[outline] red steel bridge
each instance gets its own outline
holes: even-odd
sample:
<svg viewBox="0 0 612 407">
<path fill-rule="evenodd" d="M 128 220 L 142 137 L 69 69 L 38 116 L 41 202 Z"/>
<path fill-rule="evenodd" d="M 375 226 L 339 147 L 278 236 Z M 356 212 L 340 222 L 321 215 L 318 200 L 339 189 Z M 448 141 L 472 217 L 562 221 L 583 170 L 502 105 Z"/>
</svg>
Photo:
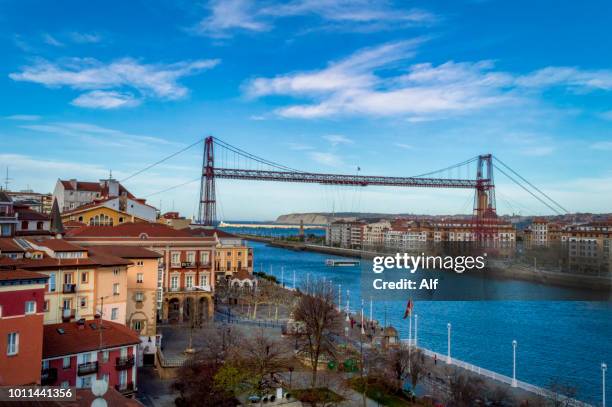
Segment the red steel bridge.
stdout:
<svg viewBox="0 0 612 407">
<path fill-rule="evenodd" d="M 494 157 L 490 154 L 481 155 L 443 169 L 411 177 L 379 176 L 318 173 L 300 171 L 256 156 L 209 135 L 204 142 L 204 155 L 202 171 L 198 223 L 212 227 L 216 222 L 215 179 L 222 179 L 306 183 L 351 186 L 373 186 L 471 189 L 475 191 L 474 197 L 473 218 L 478 239 L 487 239 L 488 235 L 495 233 L 497 221 L 493 168 L 495 167 L 555 212 L 560 213 L 551 203 L 566 212 L 561 206 L 509 167 L 497 160 L 504 168 L 494 165 Z M 452 177 L 453 173 L 461 173 L 460 169 L 475 164 L 476 172 L 470 178 Z M 536 195 L 534 191 L 540 192 L 540 196 Z M 221 154 L 222 160 L 216 160 Z M 549 204 L 543 198 L 548 198 Z"/>
</svg>

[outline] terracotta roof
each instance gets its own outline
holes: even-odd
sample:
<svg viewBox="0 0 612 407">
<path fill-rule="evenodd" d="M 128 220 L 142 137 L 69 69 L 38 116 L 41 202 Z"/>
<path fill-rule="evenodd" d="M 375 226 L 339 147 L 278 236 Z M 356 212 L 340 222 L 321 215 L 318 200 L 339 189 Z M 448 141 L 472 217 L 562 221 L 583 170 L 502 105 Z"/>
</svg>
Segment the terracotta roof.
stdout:
<svg viewBox="0 0 612 407">
<path fill-rule="evenodd" d="M 18 216 L 18 220 L 28 220 L 45 221 L 49 221 L 50 219 L 49 215 L 38 212 L 31 209 L 27 207 L 21 206 L 15 206 L 15 211 Z"/>
<path fill-rule="evenodd" d="M 70 180 L 60 180 L 61 183 L 66 190 L 76 190 L 82 191 L 97 192 L 104 196 L 108 195 L 108 188 L 102 185 L 98 182 L 76 181 L 76 189 L 72 185 Z M 119 195 L 125 192 L 128 197 L 133 199 L 134 197 L 123 185 L 119 184 Z"/>
<path fill-rule="evenodd" d="M 253 275 L 246 270 L 242 269 L 232 274 L 231 279 L 244 280 L 252 280 L 254 279 Z"/>
<path fill-rule="evenodd" d="M 63 268 L 74 267 L 95 266 L 99 264 L 89 258 L 73 259 L 59 259 L 45 256 L 41 259 L 21 259 L 18 261 L 19 267 L 29 270 L 44 269 L 55 269 L 59 267 Z"/>
<path fill-rule="evenodd" d="M 139 344 L 140 340 L 137 333 L 123 325 L 105 320 L 103 321 L 102 340 L 100 344 L 100 319 L 85 321 L 85 325 L 79 326 L 78 322 L 70 322 L 66 323 L 45 325 L 43 337 L 43 358 L 50 358 L 96 350 L 101 347 L 103 349 L 128 345 Z M 61 330 L 65 333 L 62 334 L 57 330 Z"/>
<path fill-rule="evenodd" d="M 15 269 L 19 264 L 19 262 L 8 257 L 4 256 L 0 256 L 0 268 L 9 269 Z"/>
<path fill-rule="evenodd" d="M 64 216 L 84 211 L 85 210 L 98 207 L 102 204 L 111 200 L 117 199 L 117 197 L 110 197 L 102 199 L 97 199 L 89 203 L 82 205 L 79 206 L 73 209 L 62 212 L 62 216 Z M 108 208 L 116 211 L 121 212 L 117 210 L 112 208 Z"/>
<path fill-rule="evenodd" d="M 184 230 L 178 230 L 162 224 L 156 223 L 126 223 L 115 226 L 90 226 L 78 229 L 68 231 L 67 235 L 71 237 L 132 237 L 139 238 L 143 233 L 150 237 L 193 237 L 190 233 Z"/>
<path fill-rule="evenodd" d="M 11 238 L 0 238 L 0 252 L 4 253 L 9 252 L 24 252 L 23 248 L 22 248 Z"/>
<path fill-rule="evenodd" d="M 98 253 L 90 251 L 89 259 L 95 263 L 102 266 L 112 266 L 129 265 L 133 264 L 128 260 L 126 260 L 120 257 L 104 253 Z"/>
<path fill-rule="evenodd" d="M 197 227 L 193 228 L 184 229 L 192 235 L 192 236 L 211 237 L 216 233 L 219 238 L 240 238 L 234 234 L 224 231 L 220 229 L 202 228 Z"/>
<path fill-rule="evenodd" d="M 56 252 L 77 252 L 86 251 L 87 249 L 69 242 L 63 239 L 26 239 L 34 245 L 46 247 Z"/>
<path fill-rule="evenodd" d="M 100 245 L 102 246 L 88 247 L 88 250 L 96 254 L 105 254 L 114 256 L 126 259 L 145 259 L 149 258 L 152 259 L 156 259 L 164 256 L 156 252 L 137 246 L 111 245 Z"/>
<path fill-rule="evenodd" d="M 85 223 L 77 221 L 71 220 L 64 222 L 63 224 L 65 228 L 75 228 L 80 227 L 87 226 Z"/>
<path fill-rule="evenodd" d="M 34 272 L 18 269 L 14 270 L 0 269 L 0 282 L 5 281 L 29 280 L 38 279 L 43 279 L 45 283 L 48 277 L 46 275 Z"/>
</svg>

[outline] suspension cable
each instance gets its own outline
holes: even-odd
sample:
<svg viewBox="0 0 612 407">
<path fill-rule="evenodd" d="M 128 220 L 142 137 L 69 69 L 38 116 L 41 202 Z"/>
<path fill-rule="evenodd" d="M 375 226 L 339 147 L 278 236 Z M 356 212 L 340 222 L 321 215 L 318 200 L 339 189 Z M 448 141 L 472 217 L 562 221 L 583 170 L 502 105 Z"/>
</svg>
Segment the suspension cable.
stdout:
<svg viewBox="0 0 612 407">
<path fill-rule="evenodd" d="M 216 137 L 214 139 L 216 144 L 234 153 L 244 157 L 255 161 L 284 171 L 297 172 L 301 173 L 304 171 L 297 170 L 269 160 L 256 156 L 230 144 Z"/>
<path fill-rule="evenodd" d="M 550 205 L 545 201 L 528 189 L 522 184 L 515 179 L 499 167 L 495 165 L 494 164 L 494 168 L 499 171 L 503 174 L 505 175 L 523 189 L 530 194 L 535 198 L 554 212 L 558 214 L 558 215 L 562 215 L 562 213 L 560 212 L 555 208 Z"/>
<path fill-rule="evenodd" d="M 147 198 L 156 195 L 187 185 L 197 181 L 201 181 L 201 177 L 199 177 L 192 180 L 182 183 L 175 185 L 159 191 L 143 196 L 143 198 Z"/>
<path fill-rule="evenodd" d="M 174 153 L 173 153 L 158 161 L 154 163 L 149 165 L 142 169 L 132 174 L 127 177 L 120 180 L 119 182 L 124 182 L 150 169 L 166 161 L 199 144 L 203 142 L 203 139 L 199 139 L 199 140 Z"/>
<path fill-rule="evenodd" d="M 410 177 L 411 178 L 420 178 L 445 171 L 446 171 L 469 164 L 475 161 L 480 157 L 476 156 L 474 157 L 464 161 L 439 170 L 432 171 L 422 174 Z"/>
<path fill-rule="evenodd" d="M 545 197 L 551 202 L 564 211 L 564 212 L 569 213 L 569 211 L 562 206 L 542 191 L 523 177 L 503 162 L 495 156 L 494 155 L 494 159 L 501 164 L 518 177 Z"/>
</svg>

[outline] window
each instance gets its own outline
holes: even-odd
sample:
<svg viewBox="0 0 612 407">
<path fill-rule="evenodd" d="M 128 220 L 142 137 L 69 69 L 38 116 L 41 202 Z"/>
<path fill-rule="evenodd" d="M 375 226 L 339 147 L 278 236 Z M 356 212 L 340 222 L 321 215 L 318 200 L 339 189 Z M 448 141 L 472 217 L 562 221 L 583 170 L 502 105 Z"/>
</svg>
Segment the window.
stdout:
<svg viewBox="0 0 612 407">
<path fill-rule="evenodd" d="M 82 308 L 86 308 L 87 306 L 87 297 L 80 297 L 80 307 Z"/>
<path fill-rule="evenodd" d="M 226 253 L 228 254 L 226 255 L 231 257 L 231 253 L 232 255 L 231 251 L 229 251 Z"/>
<path fill-rule="evenodd" d="M 143 273 L 137 273 L 136 278 L 136 282 L 139 283 L 143 283 L 144 275 Z"/>
<path fill-rule="evenodd" d="M 72 273 L 65 273 L 64 276 L 64 283 L 67 284 L 72 284 Z"/>
<path fill-rule="evenodd" d="M 134 320 L 136 321 L 133 321 L 132 326 L 133 330 L 140 333 L 142 329 L 142 321 L 138 320 Z"/>
<path fill-rule="evenodd" d="M 2 318 L 2 305 L 0 305 L 0 318 Z"/>
<path fill-rule="evenodd" d="M 48 312 L 49 310 L 50 301 L 49 300 L 45 300 L 43 304 L 44 304 L 43 306 L 43 310 L 44 312 Z"/>
<path fill-rule="evenodd" d="M 208 264 L 209 262 L 209 252 L 200 252 L 200 263 L 203 264 Z"/>
<path fill-rule="evenodd" d="M 119 270 L 120 269 L 116 268 L 113 270 L 114 276 L 118 276 L 119 274 Z"/>
<path fill-rule="evenodd" d="M 19 333 L 15 332 L 13 332 L 8 334 L 7 339 L 7 354 L 8 356 L 17 355 L 19 350 Z"/>
<path fill-rule="evenodd" d="M 171 265 L 174 267 L 179 267 L 180 265 L 180 253 L 178 252 L 172 252 L 171 255 Z"/>
<path fill-rule="evenodd" d="M 88 280 L 89 273 L 87 272 L 82 272 L 81 275 L 81 283 L 83 284 L 87 284 L 89 279 Z"/>
<path fill-rule="evenodd" d="M 189 289 L 193 287 L 193 277 L 192 275 L 188 275 L 187 277 L 186 275 L 186 282 L 185 280 L 186 286 Z"/>
<path fill-rule="evenodd" d="M 119 374 L 119 384 L 121 388 L 125 387 L 127 384 L 127 370 L 121 370 Z"/>
<path fill-rule="evenodd" d="M 136 263 L 137 266 L 142 266 L 144 265 L 144 261 L 140 260 L 139 259 Z"/>
<path fill-rule="evenodd" d="M 135 296 L 135 300 L 138 302 L 142 302 L 144 300 L 144 296 L 143 292 L 136 292 Z"/>
<path fill-rule="evenodd" d="M 226 270 L 231 270 L 231 261 L 227 261 L 227 266 Z"/>
<path fill-rule="evenodd" d="M 178 276 L 172 276 L 171 279 L 171 289 L 175 290 L 178 289 L 178 283 L 179 279 Z"/>
<path fill-rule="evenodd" d="M 39 221 L 38 223 L 37 221 L 37 227 L 36 225 L 37 230 L 42 230 L 43 228 L 43 222 Z"/>
<path fill-rule="evenodd" d="M 55 292 L 56 288 L 56 275 L 55 273 L 51 273 L 49 274 L 48 287 L 48 291 L 51 292 Z"/>
<path fill-rule="evenodd" d="M 101 358 L 102 362 L 108 362 L 109 358 L 109 351 L 104 351 L 102 352 L 101 353 Z"/>
<path fill-rule="evenodd" d="M 109 374 L 107 373 L 105 374 L 103 374 L 101 378 L 104 381 L 108 383 L 109 381 Z"/>
<path fill-rule="evenodd" d="M 21 225 L 21 229 L 24 230 L 28 230 L 29 226 L 29 222 L 27 221 L 22 221 Z"/>
<path fill-rule="evenodd" d="M 127 358 L 128 354 L 128 351 L 127 347 L 124 347 L 120 348 L 120 357 L 123 358 Z"/>
<path fill-rule="evenodd" d="M 243 262 L 239 261 L 237 263 L 237 268 L 239 271 L 242 267 L 242 263 Z"/>
<path fill-rule="evenodd" d="M 187 252 L 187 262 L 191 264 L 192 266 L 195 261 L 195 252 Z"/>
<path fill-rule="evenodd" d="M 121 294 L 119 292 L 119 283 L 114 283 L 113 286 L 113 295 L 117 295 Z"/>
<path fill-rule="evenodd" d="M 111 313 L 111 320 L 117 320 L 118 318 L 118 308 L 112 308 Z"/>
<path fill-rule="evenodd" d="M 207 286 L 208 284 L 208 276 L 204 274 L 201 274 L 199 278 L 200 280 L 200 286 Z"/>
<path fill-rule="evenodd" d="M 49 360 L 43 360 L 42 363 L 42 369 L 48 369 L 49 367 Z"/>
<path fill-rule="evenodd" d="M 34 301 L 26 301 L 25 304 L 25 314 L 34 314 L 36 311 L 36 302 Z"/>
<path fill-rule="evenodd" d="M 91 376 L 84 376 L 80 378 L 80 388 L 90 388 L 91 386 Z"/>
<path fill-rule="evenodd" d="M 63 358 L 62 367 L 65 369 L 67 369 L 71 367 L 71 357 L 65 357 Z"/>
</svg>

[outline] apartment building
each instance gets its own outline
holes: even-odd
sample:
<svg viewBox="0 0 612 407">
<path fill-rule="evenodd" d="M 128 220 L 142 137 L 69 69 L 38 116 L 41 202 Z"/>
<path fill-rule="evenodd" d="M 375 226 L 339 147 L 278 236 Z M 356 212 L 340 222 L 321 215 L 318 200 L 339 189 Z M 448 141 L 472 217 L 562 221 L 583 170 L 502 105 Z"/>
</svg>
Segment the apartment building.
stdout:
<svg viewBox="0 0 612 407">
<path fill-rule="evenodd" d="M 570 270 L 594 274 L 603 274 L 612 272 L 612 220 L 600 222 L 591 222 L 583 224 L 567 226 L 561 232 L 561 241 L 566 248 L 567 246 Z"/>
<path fill-rule="evenodd" d="M 46 276 L 39 273 L 17 269 L 0 269 L 0 385 L 5 386 L 40 384 L 41 375 L 39 365 L 42 355 L 43 309 L 45 285 L 47 280 Z"/>
<path fill-rule="evenodd" d="M 26 206 L 37 212 L 50 215 L 53 201 L 53 195 L 49 193 L 44 194 L 35 192 L 31 190 L 24 190 L 20 191 L 5 191 L 12 199 L 16 205 Z"/>
<path fill-rule="evenodd" d="M 391 225 L 390 221 L 386 220 L 380 220 L 382 221 L 371 222 L 367 223 L 363 228 L 363 242 L 364 246 L 371 247 L 379 247 L 384 245 L 384 233 L 391 229 Z"/>
<path fill-rule="evenodd" d="M 45 325 L 43 337 L 42 368 L 42 385 L 52 386 L 90 388 L 94 379 L 107 381 L 108 385 L 126 396 L 134 393 L 137 389 L 137 372 L 135 358 L 137 347 L 140 342 L 138 335 L 124 325 L 112 322 L 97 319 L 89 321 L 81 320 L 73 322 Z"/>
<path fill-rule="evenodd" d="M 0 237 L 9 237 L 14 235 L 17 225 L 18 221 L 17 216 L 14 210 L 14 205 L 12 200 L 10 196 L 4 191 L 0 190 Z"/>
<path fill-rule="evenodd" d="M 364 234 L 364 230 L 366 223 L 362 221 L 335 221 L 326 226 L 326 244 L 331 246 L 347 248 L 358 249 L 362 247 Z"/>
</svg>

